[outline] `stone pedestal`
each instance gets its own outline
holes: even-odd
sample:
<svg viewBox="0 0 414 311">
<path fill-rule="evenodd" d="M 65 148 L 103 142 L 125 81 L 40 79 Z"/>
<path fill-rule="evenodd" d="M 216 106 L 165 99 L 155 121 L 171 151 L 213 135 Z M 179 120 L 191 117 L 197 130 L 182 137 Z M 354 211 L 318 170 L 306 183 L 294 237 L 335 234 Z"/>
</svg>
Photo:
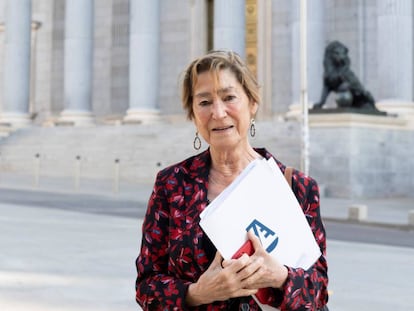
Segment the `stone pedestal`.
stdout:
<svg viewBox="0 0 414 311">
<path fill-rule="evenodd" d="M 412 211 L 409 211 L 408 216 L 408 222 L 410 226 L 414 226 L 414 210 L 410 210 Z"/>
<path fill-rule="evenodd" d="M 1 138 L 9 136 L 9 134 L 12 130 L 9 126 L 1 125 L 0 123 L 0 141 L 1 139 Z"/>
<path fill-rule="evenodd" d="M 348 208 L 348 219 L 354 221 L 362 221 L 366 220 L 368 213 L 368 207 L 365 205 L 353 205 Z"/>
<path fill-rule="evenodd" d="M 376 198 L 394 196 L 413 196 L 414 182 L 411 173 L 414 169 L 414 129 L 407 120 L 398 117 L 365 115 L 352 113 L 345 113 L 341 114 L 313 114 L 309 116 L 310 132 L 310 173 L 320 184 L 326 186 L 326 196 L 346 198 Z"/>
<path fill-rule="evenodd" d="M 13 130 L 30 126 L 31 122 L 31 121 L 30 117 L 28 113 L 20 112 L 4 112 L 0 114 L 0 126 L 10 127 L 10 130 Z"/>
<path fill-rule="evenodd" d="M 411 101 L 404 101 L 395 99 L 393 100 L 383 100 L 376 103 L 376 107 L 381 110 L 386 112 L 392 115 L 396 115 L 403 119 L 407 120 L 407 122 L 411 124 L 411 127 L 414 123 L 414 103 Z"/>
<path fill-rule="evenodd" d="M 136 108 L 131 108 L 127 110 L 127 113 L 123 120 L 124 125 L 125 124 L 146 124 L 157 123 L 161 121 L 161 118 L 159 110 L 154 109 Z"/>
<path fill-rule="evenodd" d="M 61 126 L 78 126 L 85 127 L 94 126 L 95 124 L 92 113 L 90 111 L 74 110 L 63 110 L 60 117 L 55 123 L 56 125 Z"/>
</svg>

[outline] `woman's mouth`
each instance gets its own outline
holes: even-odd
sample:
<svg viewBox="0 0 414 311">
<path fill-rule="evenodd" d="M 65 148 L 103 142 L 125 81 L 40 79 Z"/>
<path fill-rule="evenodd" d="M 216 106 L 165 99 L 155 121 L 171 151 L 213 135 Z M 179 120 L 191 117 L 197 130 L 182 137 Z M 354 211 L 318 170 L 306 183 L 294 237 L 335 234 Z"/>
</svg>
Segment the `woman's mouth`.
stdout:
<svg viewBox="0 0 414 311">
<path fill-rule="evenodd" d="M 212 129 L 212 131 L 219 132 L 219 131 L 223 131 L 233 128 L 233 125 L 231 125 L 229 126 L 217 127 Z"/>
</svg>

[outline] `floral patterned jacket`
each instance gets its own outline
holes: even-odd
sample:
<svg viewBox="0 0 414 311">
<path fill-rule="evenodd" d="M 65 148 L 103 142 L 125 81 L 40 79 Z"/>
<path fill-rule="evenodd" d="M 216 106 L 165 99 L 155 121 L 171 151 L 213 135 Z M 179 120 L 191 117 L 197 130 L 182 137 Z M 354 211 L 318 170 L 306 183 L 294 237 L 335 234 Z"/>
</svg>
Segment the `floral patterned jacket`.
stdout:
<svg viewBox="0 0 414 311">
<path fill-rule="evenodd" d="M 138 275 L 136 281 L 136 301 L 146 310 L 261 310 L 252 297 L 235 298 L 197 307 L 189 307 L 184 303 L 189 284 L 197 281 L 201 274 L 208 268 L 215 254 L 208 251 L 209 243 L 199 224 L 199 216 L 207 204 L 208 178 L 211 162 L 209 149 L 199 154 L 162 170 L 158 173 L 142 228 L 143 234 L 140 253 L 136 261 Z M 298 171 L 294 170 L 292 178 L 292 189 L 307 219 L 322 253 L 317 262 L 307 270 L 288 267 L 288 278 L 282 290 L 271 289 L 274 294 L 268 304 L 283 310 L 318 310 L 326 304 L 328 299 L 327 290 L 328 277 L 327 271 L 325 230 L 320 215 L 318 186 L 314 180 Z M 273 156 L 264 149 L 255 149 L 267 159 Z M 286 167 L 275 159 L 283 173 Z"/>
</svg>

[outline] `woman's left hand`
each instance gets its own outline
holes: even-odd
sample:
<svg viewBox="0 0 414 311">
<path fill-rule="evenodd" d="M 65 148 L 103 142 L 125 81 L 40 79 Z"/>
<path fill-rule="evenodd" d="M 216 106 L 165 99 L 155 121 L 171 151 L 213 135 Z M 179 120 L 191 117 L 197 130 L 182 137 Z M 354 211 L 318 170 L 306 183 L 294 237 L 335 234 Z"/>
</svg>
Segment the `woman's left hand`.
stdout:
<svg viewBox="0 0 414 311">
<path fill-rule="evenodd" d="M 254 249 L 254 253 L 249 257 L 249 262 L 239 273 L 245 277 L 242 279 L 243 288 L 250 289 L 257 289 L 270 287 L 277 288 L 281 288 L 285 282 L 288 276 L 288 269 L 269 254 L 263 247 L 258 237 L 251 231 L 248 231 L 248 237 L 252 242 Z M 232 264 L 233 259 L 229 260 L 224 260 L 222 264 L 225 267 Z"/>
</svg>

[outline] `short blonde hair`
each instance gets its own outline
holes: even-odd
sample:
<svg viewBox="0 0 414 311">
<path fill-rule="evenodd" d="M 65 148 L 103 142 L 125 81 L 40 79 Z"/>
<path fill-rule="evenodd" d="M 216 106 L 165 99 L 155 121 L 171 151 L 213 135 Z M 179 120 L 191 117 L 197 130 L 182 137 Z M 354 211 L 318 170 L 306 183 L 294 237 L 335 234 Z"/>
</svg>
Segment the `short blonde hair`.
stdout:
<svg viewBox="0 0 414 311">
<path fill-rule="evenodd" d="M 212 51 L 192 61 L 184 73 L 182 84 L 182 102 L 184 110 L 187 112 L 187 118 L 191 121 L 194 115 L 192 104 L 193 104 L 194 87 L 197 82 L 197 78 L 199 74 L 208 71 L 212 72 L 217 77 L 220 70 L 229 69 L 234 75 L 243 88 L 250 101 L 260 104 L 259 86 L 255 77 L 241 58 L 237 53 L 230 51 Z"/>
</svg>

